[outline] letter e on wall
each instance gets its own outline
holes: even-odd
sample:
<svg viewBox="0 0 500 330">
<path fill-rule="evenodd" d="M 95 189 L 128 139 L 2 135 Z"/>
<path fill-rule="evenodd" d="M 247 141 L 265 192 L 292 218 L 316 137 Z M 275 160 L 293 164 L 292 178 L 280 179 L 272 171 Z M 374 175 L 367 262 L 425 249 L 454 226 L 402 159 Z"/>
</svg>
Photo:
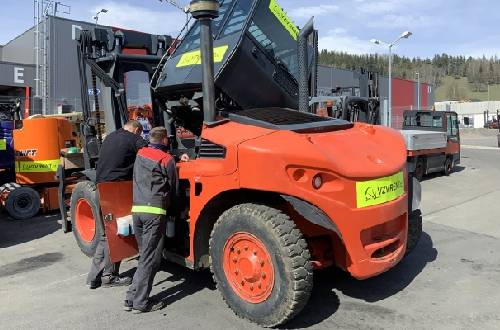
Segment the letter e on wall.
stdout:
<svg viewBox="0 0 500 330">
<path fill-rule="evenodd" d="M 24 84 L 24 68 L 19 67 L 15 67 L 14 70 L 14 83 L 19 84 Z"/>
</svg>

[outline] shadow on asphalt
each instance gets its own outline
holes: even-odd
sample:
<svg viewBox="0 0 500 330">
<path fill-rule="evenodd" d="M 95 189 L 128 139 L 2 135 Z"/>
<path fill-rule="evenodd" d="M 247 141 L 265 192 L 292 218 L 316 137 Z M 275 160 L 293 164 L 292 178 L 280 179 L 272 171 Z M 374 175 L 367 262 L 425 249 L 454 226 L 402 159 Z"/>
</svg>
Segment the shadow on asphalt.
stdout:
<svg viewBox="0 0 500 330">
<path fill-rule="evenodd" d="M 373 278 L 361 281 L 357 281 L 346 273 L 341 273 L 333 279 L 335 282 L 335 288 L 348 296 L 370 302 L 374 302 L 385 299 L 398 293 L 408 286 L 423 270 L 427 264 L 436 260 L 438 253 L 433 244 L 432 239 L 427 233 L 423 232 L 419 242 L 412 252 L 399 263 L 399 264 L 389 271 Z"/>
<path fill-rule="evenodd" d="M 427 264 L 436 260 L 438 253 L 434 247 L 431 237 L 424 232 L 419 242 L 413 251 L 395 267 L 389 271 L 376 277 L 361 281 L 356 280 L 348 274 L 338 269 L 329 269 L 315 272 L 314 277 L 314 288 L 309 302 L 301 313 L 293 320 L 289 323 L 285 324 L 283 328 L 290 329 L 307 328 L 318 324 L 332 316 L 339 308 L 342 303 L 335 292 L 336 289 L 347 296 L 362 300 L 366 302 L 374 302 L 385 299 L 396 294 L 406 288 L 423 270 Z"/>
<path fill-rule="evenodd" d="M 61 228 L 61 226 L 58 222 L 60 216 L 58 212 L 57 214 L 53 214 L 38 216 L 31 219 L 23 220 L 13 220 L 3 213 L 0 217 L 0 248 L 5 248 L 35 240 L 55 232 Z"/>
<path fill-rule="evenodd" d="M 164 263 L 159 272 L 165 272 L 171 275 L 161 281 L 153 284 L 154 288 L 160 286 L 162 291 L 155 295 L 150 297 L 150 300 L 160 302 L 165 307 L 188 296 L 190 296 L 202 290 L 207 288 L 214 291 L 216 288 L 211 275 L 210 271 L 193 271 L 173 263 Z M 133 268 L 119 275 L 123 276 L 133 276 L 137 268 Z M 180 282 L 180 283 L 171 287 L 161 286 L 163 285 L 168 282 Z"/>
<path fill-rule="evenodd" d="M 41 268 L 47 267 L 63 259 L 63 254 L 59 252 L 55 252 L 53 253 L 47 253 L 39 255 L 33 257 L 25 258 L 15 262 L 3 265 L 0 269 L 0 278 L 7 277 L 20 274 L 20 273 L 29 272 Z"/>
</svg>

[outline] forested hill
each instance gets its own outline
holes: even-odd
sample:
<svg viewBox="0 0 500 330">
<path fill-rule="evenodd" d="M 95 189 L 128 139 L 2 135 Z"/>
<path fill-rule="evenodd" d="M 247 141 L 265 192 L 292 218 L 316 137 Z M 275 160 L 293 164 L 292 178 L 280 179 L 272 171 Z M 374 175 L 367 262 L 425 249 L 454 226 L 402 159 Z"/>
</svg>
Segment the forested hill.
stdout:
<svg viewBox="0 0 500 330">
<path fill-rule="evenodd" d="M 411 58 L 394 55 L 393 76 L 404 79 L 416 80 L 415 72 L 419 72 L 421 81 L 432 84 L 440 89 L 440 98 L 447 99 L 465 100 L 480 96 L 488 90 L 488 85 L 500 84 L 500 61 L 496 56 L 492 58 L 476 58 L 443 54 L 437 55 L 430 59 Z M 320 54 L 319 64 L 330 65 L 339 68 L 352 70 L 364 68 L 387 75 L 388 69 L 388 57 L 377 55 L 354 55 L 341 52 L 334 52 L 323 50 Z"/>
</svg>

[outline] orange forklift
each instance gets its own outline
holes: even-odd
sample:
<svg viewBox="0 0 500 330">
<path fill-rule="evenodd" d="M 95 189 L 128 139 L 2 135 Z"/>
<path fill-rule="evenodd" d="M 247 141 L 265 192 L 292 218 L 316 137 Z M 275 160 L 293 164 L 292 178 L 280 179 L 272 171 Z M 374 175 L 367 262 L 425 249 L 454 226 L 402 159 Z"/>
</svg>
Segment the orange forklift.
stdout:
<svg viewBox="0 0 500 330">
<path fill-rule="evenodd" d="M 110 107 L 103 107 L 108 132 L 120 127 L 127 121 L 126 90 L 123 85 L 124 77 L 129 70 L 143 70 L 150 75 L 154 126 L 163 125 L 171 132 L 171 154 L 190 153 L 192 161 L 178 164 L 179 178 L 178 214 L 168 215 L 174 226 L 164 250 L 164 259 L 197 270 L 210 268 L 225 302 L 238 315 L 265 327 L 279 326 L 296 316 L 307 304 L 313 284 L 313 270 L 333 266 L 340 267 L 358 279 L 365 279 L 387 271 L 396 265 L 416 243 L 420 234 L 408 221 L 408 214 L 418 208 L 418 183 L 413 184 L 407 173 L 405 143 L 398 132 L 388 128 L 318 116 L 308 113 L 308 101 L 311 91 L 311 62 L 309 38 L 314 31 L 312 20 L 299 31 L 275 0 L 193 0 L 189 9 L 195 20 L 174 50 L 165 51 L 165 37 L 133 34 L 129 31 L 83 30 L 78 40 L 81 63 L 82 91 L 86 91 L 86 69 L 98 77 Z M 84 180 L 77 183 L 67 203 L 70 216 L 66 218 L 66 209 L 61 209 L 65 225 L 73 230 L 77 241 L 84 254 L 91 255 L 99 236 L 106 232 L 112 261 L 123 260 L 139 253 L 133 235 L 118 235 L 117 227 L 126 225 L 131 213 L 132 182 L 93 183 L 100 140 L 95 121 L 85 121 L 82 127 L 85 162 Z M 124 54 L 123 50 L 132 47 L 144 50 L 143 55 Z M 64 202 L 65 182 L 61 180 L 60 198 Z M 194 134 L 176 136 L 180 127 Z M 90 119 L 90 109 L 84 106 L 84 116 Z"/>
</svg>

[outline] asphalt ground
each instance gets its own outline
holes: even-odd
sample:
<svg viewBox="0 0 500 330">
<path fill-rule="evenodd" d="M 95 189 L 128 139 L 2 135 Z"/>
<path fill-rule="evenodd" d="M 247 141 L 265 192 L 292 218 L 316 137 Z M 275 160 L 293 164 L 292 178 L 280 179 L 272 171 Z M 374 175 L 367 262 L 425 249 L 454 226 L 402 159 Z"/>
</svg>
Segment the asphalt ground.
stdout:
<svg viewBox="0 0 500 330">
<path fill-rule="evenodd" d="M 294 329 L 500 329 L 500 151 L 484 145 L 474 146 L 474 142 L 463 138 L 462 163 L 450 177 L 435 175 L 424 179 L 422 209 L 424 216 L 424 233 L 414 252 L 389 272 L 365 281 L 357 281 L 339 270 L 329 270 L 315 273 L 315 286 L 310 302 L 304 311 L 284 327 Z M 121 310 L 126 288 L 117 288 L 90 290 L 83 284 L 91 261 L 79 251 L 72 234 L 62 234 L 57 215 L 39 217 L 25 221 L 12 221 L 4 215 L 0 219 L 0 329 L 134 329 L 138 328 L 153 329 L 258 329 L 258 327 L 236 317 L 221 299 L 208 272 L 195 272 L 173 265 L 167 265 L 156 277 L 152 294 L 168 305 L 161 311 L 136 316 Z M 122 264 L 122 272 L 134 272 L 136 260 Z"/>
</svg>

